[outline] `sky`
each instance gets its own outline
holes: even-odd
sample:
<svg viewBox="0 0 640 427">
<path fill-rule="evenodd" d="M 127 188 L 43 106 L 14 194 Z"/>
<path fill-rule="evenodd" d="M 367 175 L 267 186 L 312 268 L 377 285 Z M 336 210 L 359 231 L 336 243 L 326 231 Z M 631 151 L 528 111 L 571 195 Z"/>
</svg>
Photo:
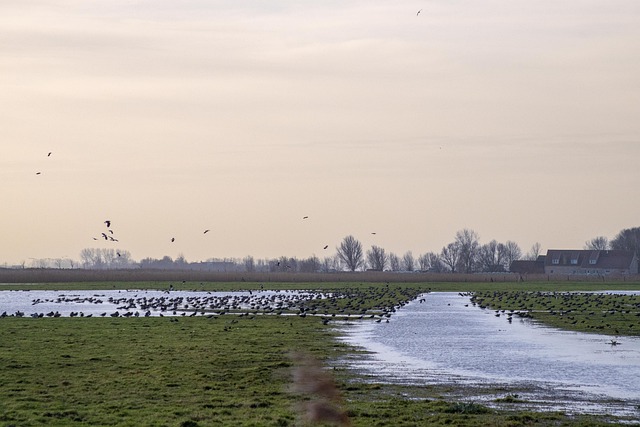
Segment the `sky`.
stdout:
<svg viewBox="0 0 640 427">
<path fill-rule="evenodd" d="M 482 0 L 352 1 L 78 0 L 2 0 L 0 10 L 0 263 L 14 264 L 40 258 L 78 258 L 82 248 L 106 247 L 129 251 L 134 259 L 184 256 L 189 261 L 229 257 L 332 256 L 343 237 L 353 234 L 367 249 L 376 244 L 395 254 L 438 252 L 464 227 L 478 232 L 481 242 L 514 240 L 525 252 L 538 241 L 542 248 L 579 248 L 596 235 L 613 238 L 621 229 L 640 226 L 640 7 L 638 0 Z M 107 230 L 104 221 L 109 219 L 118 243 L 92 239 Z"/>
</svg>

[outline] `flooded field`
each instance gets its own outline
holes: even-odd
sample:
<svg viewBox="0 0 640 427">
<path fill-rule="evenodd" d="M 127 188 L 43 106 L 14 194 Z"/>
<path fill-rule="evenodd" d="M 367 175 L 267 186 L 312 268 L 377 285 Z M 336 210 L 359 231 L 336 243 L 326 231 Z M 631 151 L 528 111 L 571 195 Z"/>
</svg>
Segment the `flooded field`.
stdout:
<svg viewBox="0 0 640 427">
<path fill-rule="evenodd" d="M 436 292 L 423 295 L 392 313 L 343 316 L 336 324 L 343 333 L 341 340 L 370 351 L 367 356 L 352 358 L 344 362 L 375 381 L 417 385 L 438 385 L 447 387 L 447 397 L 501 406 L 500 400 L 517 400 L 517 409 L 559 410 L 569 413 L 579 412 L 618 415 L 640 423 L 640 339 L 564 331 L 544 326 L 530 319 L 511 316 L 506 312 L 480 308 L 470 303 L 470 297 L 455 293 Z M 146 290 L 34 291 L 0 291 L 0 316 L 46 317 L 195 316 L 238 312 L 268 314 L 300 314 L 300 308 L 311 301 L 326 298 L 329 294 L 299 291 L 267 291 L 211 292 Z"/>
<path fill-rule="evenodd" d="M 142 290 L 44 291 L 0 291 L 0 316 L 43 317 L 81 317 L 104 316 L 119 317 L 201 315 L 225 312 L 243 312 L 254 311 L 263 313 L 285 311 L 294 307 L 305 301 L 319 297 L 317 293 L 293 291 L 265 291 L 211 292 Z"/>
<path fill-rule="evenodd" d="M 393 316 L 389 323 L 357 323 L 344 329 L 344 341 L 372 352 L 370 356 L 348 362 L 351 366 L 378 380 L 419 385 L 446 384 L 465 387 L 464 397 L 477 400 L 503 398 L 507 395 L 517 395 L 522 407 L 528 404 L 539 409 L 560 410 L 568 412 L 610 413 L 640 419 L 640 339 L 563 331 L 547 327 L 525 318 L 510 317 L 505 313 L 474 307 L 468 297 L 453 293 L 430 293 L 404 307 Z M 502 395 L 481 393 L 469 395 L 469 389 L 505 389 Z"/>
</svg>

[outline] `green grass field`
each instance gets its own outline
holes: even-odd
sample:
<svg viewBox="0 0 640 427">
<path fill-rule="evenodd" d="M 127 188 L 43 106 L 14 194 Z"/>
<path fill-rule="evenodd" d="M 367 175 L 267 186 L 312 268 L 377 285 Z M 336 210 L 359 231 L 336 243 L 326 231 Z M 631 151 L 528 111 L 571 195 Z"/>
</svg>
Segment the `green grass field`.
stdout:
<svg viewBox="0 0 640 427">
<path fill-rule="evenodd" d="M 337 360 L 358 353 L 335 339 L 336 329 L 315 316 L 241 316 L 229 314 L 214 317 L 146 318 L 0 318 L 0 426 L 285 426 L 304 425 L 298 407 L 318 399 L 315 395 L 292 390 L 292 373 L 296 365 L 290 354 L 302 351 L 321 361 L 335 380 L 342 399 L 342 409 L 353 426 L 491 425 L 496 426 L 593 426 L 614 424 L 618 421 L 592 416 L 570 416 L 558 413 L 538 413 L 518 410 L 517 399 L 513 399 L 513 411 L 497 411 L 480 404 L 445 401 L 438 387 L 406 387 L 364 382 L 357 374 L 341 367 Z M 345 289 L 365 285 L 372 300 L 364 301 L 361 294 L 354 297 L 353 306 L 371 307 L 400 303 L 411 295 L 428 290 L 507 292 L 513 290 L 549 291 L 554 284 L 443 283 L 409 284 L 282 283 L 268 285 L 272 289 Z M 73 284 L 1 285 L 1 289 L 99 289 L 166 288 L 169 282 L 109 283 Z M 260 283 L 187 283 L 172 283 L 176 288 L 206 290 L 260 289 Z M 603 284 L 562 284 L 565 290 L 603 290 Z M 617 282 L 608 289 L 622 289 Z M 627 284 L 632 289 L 640 289 L 638 284 Z"/>
</svg>

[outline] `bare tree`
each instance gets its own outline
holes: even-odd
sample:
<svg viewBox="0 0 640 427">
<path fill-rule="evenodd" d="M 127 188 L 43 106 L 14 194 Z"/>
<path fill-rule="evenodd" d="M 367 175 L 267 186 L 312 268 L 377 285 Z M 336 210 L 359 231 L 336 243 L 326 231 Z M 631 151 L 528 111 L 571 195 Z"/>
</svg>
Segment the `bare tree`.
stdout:
<svg viewBox="0 0 640 427">
<path fill-rule="evenodd" d="M 364 256 L 361 242 L 351 235 L 345 237 L 340 245 L 337 249 L 337 254 L 346 265 L 349 270 L 353 272 L 360 268 L 362 268 L 364 264 Z"/>
<path fill-rule="evenodd" d="M 321 270 L 323 273 L 327 273 L 332 271 L 333 267 L 333 257 L 325 257 L 322 259 L 321 266 Z"/>
<path fill-rule="evenodd" d="M 429 266 L 428 270 L 431 272 L 437 273 L 441 273 L 445 271 L 445 267 L 441 259 L 440 255 L 437 255 L 439 254 L 432 252 L 430 252 L 426 254 L 426 255 L 428 259 Z"/>
<path fill-rule="evenodd" d="M 503 248 L 504 250 L 505 267 L 508 271 L 513 261 L 520 259 L 522 255 L 522 251 L 517 243 L 509 240 L 505 243 Z"/>
<path fill-rule="evenodd" d="M 369 265 L 371 269 L 378 271 L 384 271 L 387 264 L 389 258 L 384 249 L 378 246 L 373 245 L 369 251 L 367 251 L 367 260 Z"/>
<path fill-rule="evenodd" d="M 493 240 L 486 244 L 479 247 L 477 258 L 478 266 L 478 270 L 485 272 L 500 272 L 505 271 L 504 262 L 505 264 L 505 252 L 504 245 Z"/>
<path fill-rule="evenodd" d="M 640 227 L 636 227 L 634 228 L 624 229 L 619 232 L 613 240 L 611 240 L 610 245 L 611 249 L 618 250 L 623 250 L 635 253 L 636 255 L 640 256 Z"/>
<path fill-rule="evenodd" d="M 111 265 L 116 268 L 129 268 L 134 267 L 135 263 L 131 257 L 130 252 L 126 250 L 116 249 L 116 257 L 112 260 Z"/>
<path fill-rule="evenodd" d="M 402 267 L 400 258 L 394 253 L 389 253 L 389 265 L 391 270 L 394 271 L 400 271 Z"/>
<path fill-rule="evenodd" d="M 430 266 L 430 262 L 428 254 L 423 254 L 419 256 L 417 260 L 420 271 L 421 271 L 425 272 L 429 270 Z"/>
<path fill-rule="evenodd" d="M 475 262 L 478 254 L 479 242 L 479 238 L 477 233 L 470 229 L 463 229 L 456 233 L 456 241 L 459 247 L 459 260 L 461 268 L 465 273 L 469 273 L 473 272 Z"/>
<path fill-rule="evenodd" d="M 593 238 L 586 242 L 585 243 L 584 249 L 591 250 L 608 250 L 609 248 L 609 241 L 607 237 L 603 236 L 599 236 L 594 238 Z"/>
<path fill-rule="evenodd" d="M 528 260 L 536 260 L 540 254 L 541 250 L 541 245 L 538 241 L 532 245 L 532 246 L 525 258 Z"/>
<path fill-rule="evenodd" d="M 81 250 L 80 256 L 84 268 L 88 269 L 97 268 L 102 268 L 104 263 L 102 259 L 102 254 L 99 248 L 85 248 Z"/>
<path fill-rule="evenodd" d="M 336 271 L 342 271 L 344 270 L 344 266 L 342 258 L 336 253 L 332 258 L 332 269 Z"/>
<path fill-rule="evenodd" d="M 253 257 L 253 256 L 248 255 L 243 259 L 243 263 L 246 271 L 249 272 L 255 272 L 255 261 Z"/>
<path fill-rule="evenodd" d="M 405 271 L 414 271 L 416 262 L 414 257 L 411 251 L 407 251 L 403 256 L 402 261 L 403 267 Z"/>
<path fill-rule="evenodd" d="M 321 262 L 317 256 L 314 255 L 310 257 L 301 261 L 299 267 L 301 272 L 313 273 L 317 272 L 321 270 Z"/>
<path fill-rule="evenodd" d="M 447 244 L 447 246 L 442 248 L 440 259 L 449 269 L 451 273 L 455 273 L 459 262 L 461 250 L 458 241 Z"/>
</svg>

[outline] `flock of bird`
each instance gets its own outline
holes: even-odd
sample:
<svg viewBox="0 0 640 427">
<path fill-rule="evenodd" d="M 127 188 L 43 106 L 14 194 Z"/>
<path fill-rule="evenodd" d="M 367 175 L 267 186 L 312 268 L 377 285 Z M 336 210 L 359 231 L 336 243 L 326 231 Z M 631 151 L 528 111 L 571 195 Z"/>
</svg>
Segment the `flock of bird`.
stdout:
<svg viewBox="0 0 640 427">
<path fill-rule="evenodd" d="M 114 236 L 114 232 L 111 228 L 111 220 L 105 220 L 104 223 L 106 226 L 107 230 L 100 233 L 99 237 L 93 237 L 94 242 L 102 239 L 108 242 L 119 242 L 119 240 Z M 211 230 L 206 228 L 202 234 L 208 234 Z M 176 239 L 175 237 L 171 237 L 170 240 L 171 243 L 175 243 Z M 305 220 L 309 219 L 309 215 L 306 215 L 301 218 Z M 52 152 L 48 152 L 46 156 L 51 158 Z M 324 245 L 323 250 L 328 249 L 329 245 Z M 35 175 L 40 175 L 43 173 L 39 170 Z M 372 235 L 376 235 L 376 232 L 371 232 Z M 116 255 L 121 256 L 121 254 L 119 253 Z M 422 9 L 417 13 L 419 14 Z"/>
<path fill-rule="evenodd" d="M 177 292 L 169 290 L 152 292 L 137 292 L 131 296 L 118 294 L 110 296 L 103 294 L 95 294 L 88 296 L 68 295 L 59 295 L 53 298 L 37 298 L 30 301 L 33 307 L 44 305 L 49 311 L 37 311 L 27 314 L 23 311 L 17 311 L 13 314 L 1 313 L 0 317 L 63 317 L 66 313 L 70 317 L 117 317 L 184 316 L 206 316 L 210 318 L 223 315 L 249 316 L 264 315 L 274 315 L 319 316 L 325 325 L 331 320 L 372 319 L 377 322 L 388 321 L 392 314 L 418 295 L 421 291 L 411 289 L 396 290 L 367 288 L 362 290 L 351 289 L 326 291 L 270 291 L 260 290 L 220 294 L 213 294 L 209 292 Z M 66 307 L 56 311 L 50 307 L 58 304 Z M 77 306 L 78 310 L 69 311 L 68 306 Z M 104 305 L 106 309 L 101 311 L 95 307 Z M 81 310 L 82 306 L 87 313 Z"/>
</svg>

